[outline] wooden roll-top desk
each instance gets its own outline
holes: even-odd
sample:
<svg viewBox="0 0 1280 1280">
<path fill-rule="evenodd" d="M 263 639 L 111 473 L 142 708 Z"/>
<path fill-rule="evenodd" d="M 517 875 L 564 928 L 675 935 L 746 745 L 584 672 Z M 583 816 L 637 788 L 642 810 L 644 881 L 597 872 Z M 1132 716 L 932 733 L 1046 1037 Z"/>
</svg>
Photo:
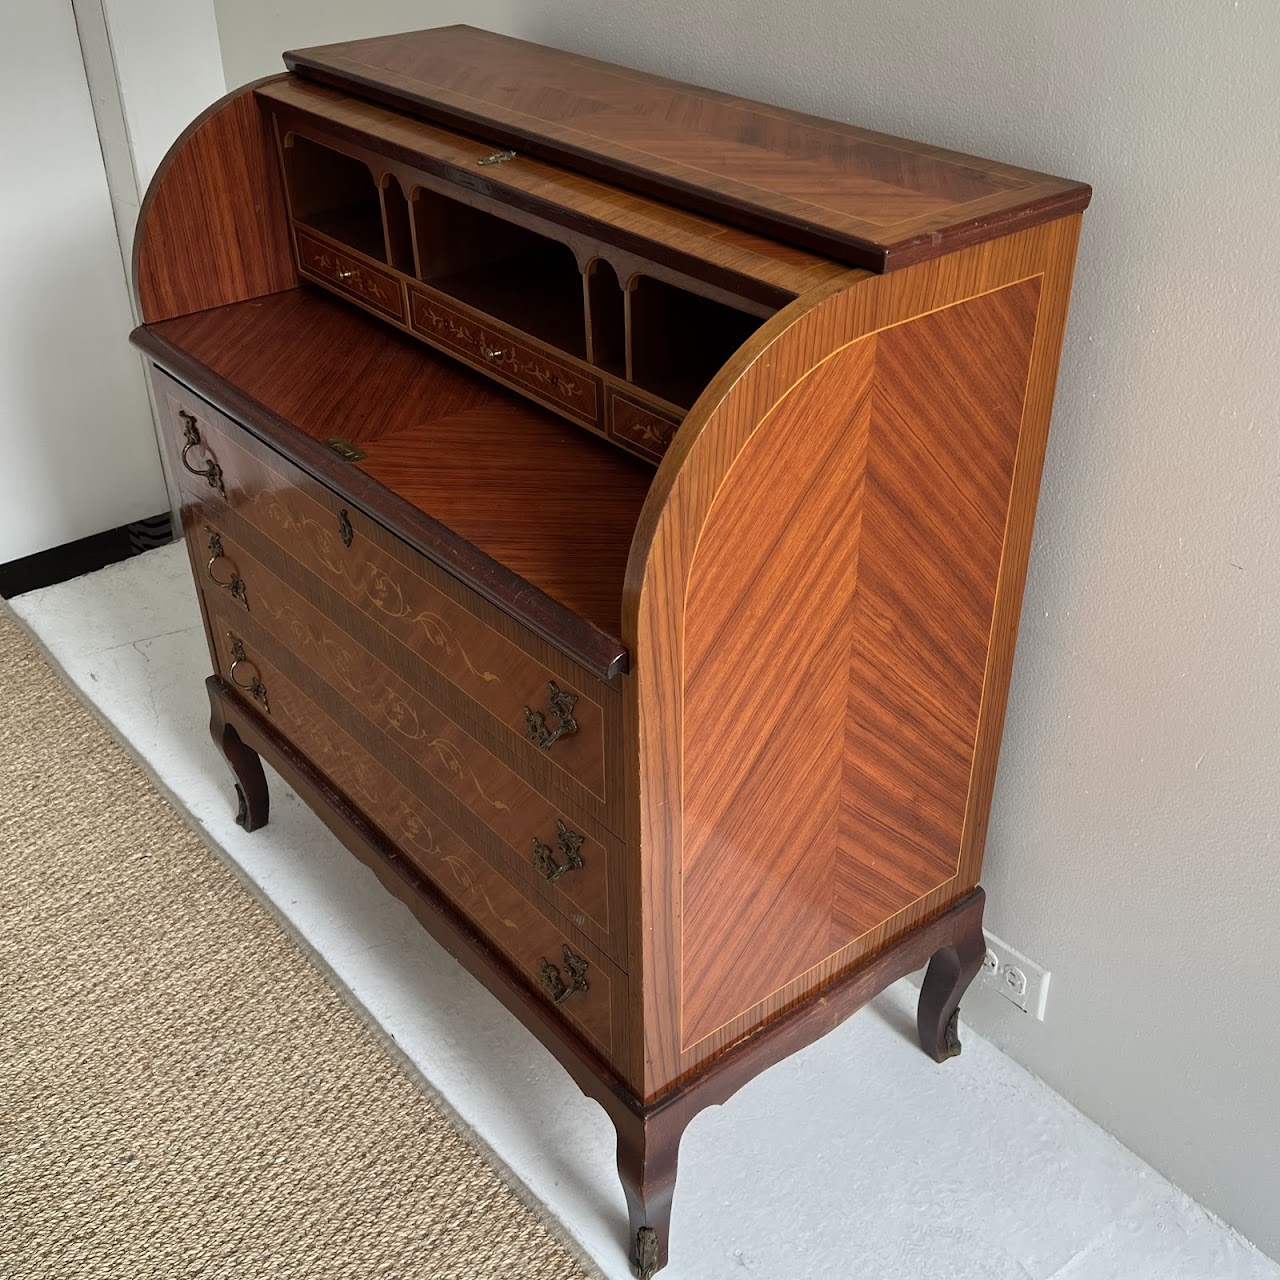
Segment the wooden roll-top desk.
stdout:
<svg viewBox="0 0 1280 1280">
<path fill-rule="evenodd" d="M 647 1277 L 664 1264 L 679 1137 L 692 1115 L 841 1021 L 895 979 L 931 961 L 918 1009 L 922 1045 L 939 1061 L 958 1050 L 955 1011 L 984 954 L 979 876 L 1085 186 L 715 93 L 462 26 L 289 53 L 288 73 L 231 94 L 194 122 L 163 163 L 144 204 L 136 237 L 137 345 L 147 354 L 211 654 L 212 733 L 234 772 L 245 827 L 268 820 L 265 757 L 447 949 L 539 1037 L 616 1123 L 634 1264 Z"/>
</svg>

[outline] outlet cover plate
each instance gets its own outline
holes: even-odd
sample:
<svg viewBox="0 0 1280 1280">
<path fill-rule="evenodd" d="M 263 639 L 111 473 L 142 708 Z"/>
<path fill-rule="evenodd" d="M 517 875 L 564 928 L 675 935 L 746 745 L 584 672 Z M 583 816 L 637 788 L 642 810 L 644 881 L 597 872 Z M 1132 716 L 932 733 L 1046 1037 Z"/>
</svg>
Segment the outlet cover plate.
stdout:
<svg viewBox="0 0 1280 1280">
<path fill-rule="evenodd" d="M 1051 975 L 1047 970 L 989 932 L 985 932 L 988 951 L 980 977 L 981 984 L 998 992 L 1018 1008 L 1039 1020 L 1044 1021 Z"/>
</svg>

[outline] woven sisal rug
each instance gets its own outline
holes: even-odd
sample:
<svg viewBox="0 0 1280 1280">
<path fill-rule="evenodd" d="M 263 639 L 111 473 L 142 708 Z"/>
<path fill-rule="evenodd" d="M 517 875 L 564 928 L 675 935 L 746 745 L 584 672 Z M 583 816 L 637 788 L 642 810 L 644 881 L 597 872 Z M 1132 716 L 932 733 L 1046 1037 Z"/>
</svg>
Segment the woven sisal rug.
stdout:
<svg viewBox="0 0 1280 1280">
<path fill-rule="evenodd" d="M 0 1276 L 8 1280 L 231 1280 L 575 1280 L 588 1274 L 467 1138 L 459 1132 L 276 921 L 174 809 L 110 732 L 67 685 L 0 601 L 0 899 Z"/>
</svg>

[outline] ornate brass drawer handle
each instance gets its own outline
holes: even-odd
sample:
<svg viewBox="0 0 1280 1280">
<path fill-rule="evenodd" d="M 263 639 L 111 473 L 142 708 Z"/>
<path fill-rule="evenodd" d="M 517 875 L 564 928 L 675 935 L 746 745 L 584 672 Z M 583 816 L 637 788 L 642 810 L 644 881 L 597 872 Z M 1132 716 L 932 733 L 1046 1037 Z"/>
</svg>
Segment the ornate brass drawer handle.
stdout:
<svg viewBox="0 0 1280 1280">
<path fill-rule="evenodd" d="M 217 586 L 229 592 L 233 598 L 247 610 L 249 609 L 246 584 L 232 568 L 228 580 L 219 579 L 214 572 L 214 566 L 219 559 L 225 558 L 225 553 L 219 533 L 212 528 L 206 527 L 208 538 L 208 547 L 211 553 L 206 569 L 208 578 Z"/>
<path fill-rule="evenodd" d="M 269 714 L 270 710 L 266 688 L 256 671 L 247 683 L 236 678 L 236 668 L 242 665 L 252 665 L 247 659 L 242 640 L 229 631 L 226 635 L 231 642 L 231 654 L 232 662 L 228 674 L 231 681 L 236 687 L 246 692 L 260 704 L 265 712 Z"/>
<path fill-rule="evenodd" d="M 570 980 L 566 983 L 559 967 L 542 958 L 540 964 L 542 981 L 556 1005 L 562 1004 L 576 992 L 586 992 L 589 988 L 585 975 L 589 967 L 589 962 L 584 958 L 575 954 L 566 943 L 562 949 L 562 962 Z"/>
<path fill-rule="evenodd" d="M 535 711 L 527 704 L 523 709 L 527 733 L 531 740 L 542 750 L 547 750 L 560 738 L 577 732 L 578 726 L 572 714 L 578 700 L 577 696 L 564 691 L 553 681 L 548 681 L 550 695 L 550 713 L 557 718 L 557 726 L 555 730 L 548 728 L 544 713 Z"/>
<path fill-rule="evenodd" d="M 185 443 L 180 459 L 182 466 L 191 474 L 206 479 L 210 487 L 215 489 L 225 498 L 225 491 L 221 467 L 211 455 L 204 468 L 195 468 L 188 460 L 189 452 L 202 443 L 196 418 L 186 411 L 180 410 L 179 415 L 184 424 Z"/>
<path fill-rule="evenodd" d="M 542 842 L 535 836 L 532 840 L 535 866 L 548 882 L 553 882 L 568 872 L 582 869 L 584 863 L 579 853 L 585 837 L 567 828 L 563 820 L 557 820 L 557 846 L 565 861 L 557 865 L 550 846 Z"/>
</svg>

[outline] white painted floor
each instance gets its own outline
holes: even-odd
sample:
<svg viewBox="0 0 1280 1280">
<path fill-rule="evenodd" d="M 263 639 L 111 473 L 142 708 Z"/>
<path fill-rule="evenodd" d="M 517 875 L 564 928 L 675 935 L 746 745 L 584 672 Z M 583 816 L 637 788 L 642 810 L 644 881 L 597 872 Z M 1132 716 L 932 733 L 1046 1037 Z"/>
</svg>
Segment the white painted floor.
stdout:
<svg viewBox="0 0 1280 1280">
<path fill-rule="evenodd" d="M 962 1057 L 940 1068 L 924 1058 L 913 1038 L 914 989 L 901 982 L 833 1034 L 755 1080 L 725 1105 L 695 1118 L 683 1142 L 667 1280 L 1161 1280 L 1280 1280 L 1280 1266 L 1260 1254 L 1019 1066 L 968 1030 Z M 539 1044 L 419 929 L 273 774 L 270 826 L 250 836 L 235 825 L 231 776 L 209 740 L 203 680 L 210 669 L 184 549 L 178 544 L 12 602 L 69 673 L 212 836 L 305 938 L 439 1091 L 590 1253 L 610 1280 L 627 1278 L 624 1201 L 615 1175 L 612 1129 L 601 1110 L 582 1096 Z"/>
</svg>

